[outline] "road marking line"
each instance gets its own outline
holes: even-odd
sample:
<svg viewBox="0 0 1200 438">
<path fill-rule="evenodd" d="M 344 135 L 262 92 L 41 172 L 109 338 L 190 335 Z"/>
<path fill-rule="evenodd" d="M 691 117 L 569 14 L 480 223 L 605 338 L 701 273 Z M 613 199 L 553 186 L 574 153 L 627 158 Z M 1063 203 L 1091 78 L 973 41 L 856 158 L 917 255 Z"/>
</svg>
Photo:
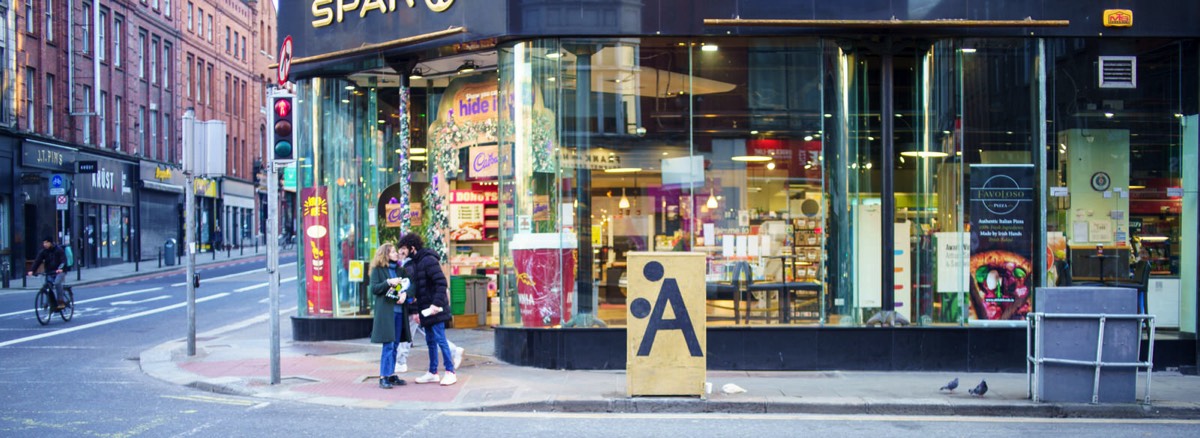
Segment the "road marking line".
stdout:
<svg viewBox="0 0 1200 438">
<path fill-rule="evenodd" d="M 202 279 L 202 281 L 210 281 L 221 280 L 240 276 L 250 274 L 257 273 L 262 269 L 253 269 L 255 270 L 231 274 L 223 276 L 206 279 Z M 184 282 L 180 282 L 171 285 L 171 287 L 177 287 L 184 286 L 188 283 Z M 280 268 L 287 266 L 295 265 L 295 262 L 285 264 L 280 266 Z"/>
<path fill-rule="evenodd" d="M 0 347 L 4 347 L 35 340 L 69 333 L 99 326 L 111 324 L 131 319 L 163 312 L 174 309 L 187 306 L 187 301 L 180 303 L 160 308 L 148 310 L 132 314 L 114 318 L 77 326 L 8 341 L 4 342 L 0 342 Z M 220 298 L 230 295 L 229 293 L 221 293 L 194 300 L 198 303 Z"/>
<path fill-rule="evenodd" d="M 106 296 L 84 300 L 79 300 L 75 301 L 76 305 L 81 304 L 98 301 L 108 300 L 114 298 L 136 294 L 157 291 L 162 289 L 162 287 L 157 287 L 155 288 L 145 289 L 115 294 Z M 12 312 L 4 314 L 0 314 L 0 317 L 5 317 L 14 315 L 27 313 L 32 310 L 24 310 L 22 311 Z"/>
<path fill-rule="evenodd" d="M 204 402 L 209 403 L 215 403 L 240 406 L 252 406 L 258 403 L 257 401 L 249 401 L 216 397 L 194 395 L 192 396 L 180 396 L 164 395 L 160 397 L 180 400 Z"/>
<path fill-rule="evenodd" d="M 160 296 L 151 298 L 143 300 L 135 301 L 132 300 L 112 302 L 109 304 L 115 306 L 120 305 L 126 305 L 141 304 L 149 302 L 154 301 L 165 299 L 169 299 L 171 297 L 168 295 L 162 295 Z"/>
<path fill-rule="evenodd" d="M 618 419 L 702 419 L 744 420 L 821 421 L 844 420 L 859 421 L 894 422 L 947 422 L 982 423 L 1010 423 L 1014 417 L 948 416 L 890 415 L 784 414 L 717 414 L 713 413 L 693 414 L 681 413 L 677 414 L 619 413 L 566 413 L 445 411 L 442 415 L 463 417 L 533 418 Z M 1077 418 L 1018 417 L 1022 422 L 1033 423 L 1084 423 L 1107 424 L 1200 424 L 1200 420 L 1172 419 Z"/>
<path fill-rule="evenodd" d="M 241 288 L 237 289 L 234 290 L 235 293 L 239 293 L 267 286 L 270 284 L 265 282 Z"/>
</svg>

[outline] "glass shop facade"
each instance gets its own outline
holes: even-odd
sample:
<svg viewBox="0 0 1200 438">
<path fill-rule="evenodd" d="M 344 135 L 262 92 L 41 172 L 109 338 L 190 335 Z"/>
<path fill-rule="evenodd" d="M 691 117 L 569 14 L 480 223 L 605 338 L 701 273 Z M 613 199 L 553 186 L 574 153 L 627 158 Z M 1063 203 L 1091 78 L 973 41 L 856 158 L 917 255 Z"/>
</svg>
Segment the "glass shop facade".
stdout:
<svg viewBox="0 0 1200 438">
<path fill-rule="evenodd" d="M 1194 364 L 1197 323 L 1197 162 L 1200 85 L 1200 33 L 1186 17 L 1200 16 L 1200 6 L 1166 1 L 1138 2 L 1135 10 L 1114 11 L 1083 1 L 1025 1 L 978 5 L 963 1 L 868 2 L 868 8 L 806 1 L 514 1 L 366 2 L 353 11 L 338 11 L 335 3 L 317 0 L 280 10 L 280 36 L 294 39 L 290 84 L 297 97 L 296 226 L 299 320 L 364 319 L 369 326 L 368 264 L 378 246 L 413 230 L 444 257 L 457 326 L 491 325 L 497 330 L 497 355 L 509 361 L 561 368 L 589 368 L 587 355 L 623 355 L 630 251 L 704 252 L 709 352 L 731 369 L 752 359 L 722 350 L 722 338 L 778 354 L 793 333 L 819 333 L 826 360 L 787 362 L 785 370 L 837 366 L 827 343 L 855 342 L 873 330 L 978 339 L 1023 339 L 1026 313 L 1036 310 L 1036 288 L 1059 285 L 1122 285 L 1140 290 L 1134 310 L 1157 315 L 1157 340 L 1180 340 L 1179 363 Z M 529 333 L 563 337 L 546 348 L 528 346 Z M 946 353 L 979 370 L 974 352 Z M 942 354 L 905 352 L 896 343 L 892 357 Z"/>
</svg>

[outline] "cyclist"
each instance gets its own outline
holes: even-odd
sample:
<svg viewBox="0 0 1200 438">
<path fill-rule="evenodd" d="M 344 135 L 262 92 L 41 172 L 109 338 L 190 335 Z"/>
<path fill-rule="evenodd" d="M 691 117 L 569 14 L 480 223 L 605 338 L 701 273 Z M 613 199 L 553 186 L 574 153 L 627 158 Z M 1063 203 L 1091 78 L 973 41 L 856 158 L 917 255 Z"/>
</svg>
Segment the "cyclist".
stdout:
<svg viewBox="0 0 1200 438">
<path fill-rule="evenodd" d="M 63 285 L 65 277 L 64 272 L 68 269 L 66 256 L 62 248 L 54 243 L 53 237 L 47 237 L 42 242 L 43 248 L 36 257 L 27 275 L 32 276 L 39 267 L 39 265 L 43 265 L 46 282 L 54 284 L 55 297 L 57 304 L 57 309 L 64 309 L 66 301 L 64 293 Z"/>
</svg>

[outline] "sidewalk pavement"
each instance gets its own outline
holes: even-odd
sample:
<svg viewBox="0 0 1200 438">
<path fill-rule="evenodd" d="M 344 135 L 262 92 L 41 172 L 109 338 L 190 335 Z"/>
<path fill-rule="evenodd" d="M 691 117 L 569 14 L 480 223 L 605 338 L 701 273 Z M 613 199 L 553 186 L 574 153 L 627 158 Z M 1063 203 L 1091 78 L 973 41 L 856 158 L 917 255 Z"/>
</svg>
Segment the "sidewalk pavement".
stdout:
<svg viewBox="0 0 1200 438">
<path fill-rule="evenodd" d="M 281 384 L 270 385 L 270 329 L 266 315 L 197 335 L 197 356 L 187 357 L 185 339 L 164 343 L 141 353 L 142 371 L 161 380 L 216 393 L 340 406 L 394 409 L 581 412 L 764 413 L 954 415 L 1107 418 L 1200 418 L 1200 378 L 1172 372 L 1154 372 L 1150 404 L 1067 404 L 1035 403 L 1028 399 L 1026 375 L 1019 373 L 889 372 L 830 371 L 812 372 L 762 372 L 708 371 L 707 379 L 715 389 L 703 399 L 683 397 L 628 397 L 624 371 L 564 371 L 515 366 L 496 360 L 492 329 L 448 329 L 448 337 L 467 351 L 454 386 L 412 383 L 428 363 L 428 352 L 422 345 L 413 349 L 408 372 L 401 375 L 410 383 L 387 391 L 376 386 L 380 348 L 366 339 L 322 342 L 293 342 L 287 309 L 281 316 Z M 135 267 L 132 263 L 83 270 L 68 277 L 69 285 L 116 284 L 135 276 L 172 274 L 183 271 L 182 259 L 178 265 L 159 267 L 156 261 Z M 236 263 L 250 263 L 265 256 L 265 247 L 256 254 L 251 247 L 241 251 L 196 254 L 197 269 Z M 985 378 L 990 388 L 984 397 L 974 397 L 965 392 Z M 953 394 L 937 389 L 956 376 L 962 384 Z M 727 384 L 738 385 L 746 392 L 727 394 L 720 390 Z M 1143 373 L 1137 386 L 1139 401 L 1144 395 Z M 39 287 L 31 278 L 26 288 Z M 19 279 L 11 285 L 20 290 Z"/>
<path fill-rule="evenodd" d="M 267 315 L 198 335 L 196 356 L 188 357 L 184 340 L 165 343 L 141 353 L 141 369 L 153 378 L 216 393 L 338 406 L 408 410 L 440 410 L 659 413 L 778 413 L 1005 416 L 1103 418 L 1200 418 L 1200 378 L 1172 372 L 1154 372 L 1150 404 L 1071 404 L 1035 403 L 1028 398 L 1026 375 L 1022 373 L 904 372 L 860 372 L 854 371 L 778 372 L 709 371 L 706 378 L 715 388 L 705 399 L 685 397 L 627 397 L 625 371 L 567 371 L 514 366 L 495 359 L 493 329 L 448 329 L 447 337 L 467 351 L 458 373 L 458 384 L 446 387 L 412 382 L 428 364 L 428 352 L 422 345 L 414 349 L 408 363 L 409 371 L 400 375 L 409 384 L 389 390 L 377 388 L 380 346 L 363 339 L 346 341 L 292 342 L 287 310 L 281 317 L 281 384 L 270 385 L 270 330 Z M 985 378 L 990 389 L 983 398 L 966 393 Z M 941 386 L 957 376 L 962 385 L 953 393 L 938 391 Z M 726 394 L 720 389 L 730 383 L 747 390 L 741 393 Z M 1139 402 L 1144 398 L 1144 372 L 1137 385 Z"/>
<path fill-rule="evenodd" d="M 119 284 L 122 280 L 154 274 L 163 276 L 181 273 L 185 270 L 185 256 L 176 258 L 174 266 L 166 266 L 164 261 L 161 267 L 158 259 L 112 265 L 73 269 L 67 273 L 66 284 L 73 286 L 80 286 L 102 284 Z M 229 264 L 236 261 L 248 261 L 257 257 L 265 260 L 266 250 L 265 244 L 257 247 L 251 246 L 225 251 L 197 253 L 195 258 L 198 271 L 202 268 Z M 42 277 L 27 277 L 23 287 L 21 278 L 10 279 L 9 289 L 0 287 L 0 292 L 12 290 L 37 290 L 42 284 Z M 295 252 L 294 246 L 282 252 L 284 255 Z"/>
</svg>

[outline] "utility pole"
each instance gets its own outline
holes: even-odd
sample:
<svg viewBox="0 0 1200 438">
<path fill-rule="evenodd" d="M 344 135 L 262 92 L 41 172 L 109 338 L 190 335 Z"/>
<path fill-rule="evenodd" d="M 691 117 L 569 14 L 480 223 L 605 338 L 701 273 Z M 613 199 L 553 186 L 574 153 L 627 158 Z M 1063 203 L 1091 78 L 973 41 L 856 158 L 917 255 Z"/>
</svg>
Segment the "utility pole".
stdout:
<svg viewBox="0 0 1200 438">
<path fill-rule="evenodd" d="M 278 270 L 279 245 L 278 238 L 278 204 L 279 198 L 278 191 L 277 164 L 275 160 L 267 160 L 268 193 L 267 254 L 267 267 L 269 282 L 269 304 L 271 333 L 270 348 L 270 384 L 277 384 L 281 383 L 279 305 L 279 292 L 280 280 Z"/>
<path fill-rule="evenodd" d="M 182 129 L 183 139 L 183 170 L 186 183 L 185 194 L 185 227 L 186 275 L 185 279 L 187 300 L 187 356 L 196 356 L 196 301 L 194 280 L 195 276 L 195 228 L 194 221 L 195 201 L 194 184 L 193 180 L 195 171 L 194 134 L 195 115 L 193 108 L 189 108 L 184 112 Z"/>
</svg>

